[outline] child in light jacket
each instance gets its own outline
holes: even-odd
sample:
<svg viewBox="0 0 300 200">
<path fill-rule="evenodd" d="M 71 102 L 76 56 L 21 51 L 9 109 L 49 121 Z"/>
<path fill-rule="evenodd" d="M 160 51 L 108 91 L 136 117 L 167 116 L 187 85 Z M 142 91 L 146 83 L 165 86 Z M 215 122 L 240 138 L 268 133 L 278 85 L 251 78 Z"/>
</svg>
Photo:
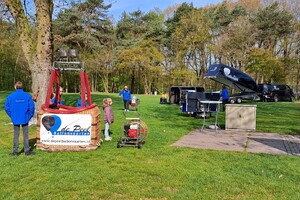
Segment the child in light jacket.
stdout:
<svg viewBox="0 0 300 200">
<path fill-rule="evenodd" d="M 102 106 L 104 113 L 104 121 L 105 125 L 104 138 L 105 141 L 109 141 L 113 139 L 109 136 L 109 130 L 110 126 L 114 121 L 114 114 L 112 108 L 112 99 L 110 98 L 105 98 L 107 99 L 103 99 L 103 103 Z"/>
</svg>

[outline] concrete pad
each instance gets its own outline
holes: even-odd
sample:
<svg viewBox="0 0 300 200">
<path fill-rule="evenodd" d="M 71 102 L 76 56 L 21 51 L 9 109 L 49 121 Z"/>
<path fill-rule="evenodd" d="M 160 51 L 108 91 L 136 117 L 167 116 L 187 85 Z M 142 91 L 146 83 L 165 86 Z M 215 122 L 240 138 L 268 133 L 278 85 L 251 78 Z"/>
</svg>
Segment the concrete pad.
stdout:
<svg viewBox="0 0 300 200">
<path fill-rule="evenodd" d="M 294 155 L 300 156 L 300 136 L 284 135 L 282 136 L 284 143 L 284 144 L 288 153 Z"/>
<path fill-rule="evenodd" d="M 251 132 L 243 130 L 217 130 L 205 129 L 201 131 L 201 128 L 193 131 L 187 135 L 184 136 L 178 141 L 171 145 L 174 146 L 181 146 L 197 148 L 218 150 L 229 151 L 236 151 L 256 153 L 276 154 L 281 155 L 295 155 L 300 156 L 300 136 L 295 136 L 278 134 L 274 133 L 267 133 Z"/>
<path fill-rule="evenodd" d="M 229 133 L 224 134 L 223 131 L 219 130 L 217 132 L 214 130 L 208 130 L 204 129 L 203 131 L 198 130 L 194 131 L 189 134 L 184 136 L 178 141 L 171 145 L 176 146 L 182 146 L 199 148 L 208 149 L 220 150 L 231 151 L 244 151 L 247 138 L 248 137 L 241 137 L 240 134 L 237 135 Z"/>
<path fill-rule="evenodd" d="M 277 154 L 281 154 L 285 155 L 289 153 L 286 152 L 286 149 L 283 140 L 282 141 L 281 137 L 273 136 L 273 137 L 267 134 L 265 136 L 261 136 L 251 135 L 249 138 L 248 146 L 247 148 L 247 152 L 258 153 Z"/>
</svg>

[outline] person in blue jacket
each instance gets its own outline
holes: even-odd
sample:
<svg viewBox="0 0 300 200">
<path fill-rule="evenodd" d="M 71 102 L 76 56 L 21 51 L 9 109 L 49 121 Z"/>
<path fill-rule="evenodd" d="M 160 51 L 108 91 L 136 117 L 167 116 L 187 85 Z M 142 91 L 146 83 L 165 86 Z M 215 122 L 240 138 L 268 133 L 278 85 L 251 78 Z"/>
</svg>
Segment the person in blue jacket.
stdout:
<svg viewBox="0 0 300 200">
<path fill-rule="evenodd" d="M 223 111 L 225 111 L 225 104 L 227 104 L 229 97 L 228 91 L 225 85 L 223 85 L 222 88 L 221 96 L 222 98 Z"/>
<path fill-rule="evenodd" d="M 61 99 L 63 93 L 63 89 L 61 86 L 59 89 L 59 93 L 60 99 L 58 103 L 59 104 L 63 105 L 63 103 Z M 56 99 L 55 94 L 54 96 L 51 100 L 51 103 L 54 104 L 56 103 Z"/>
<path fill-rule="evenodd" d="M 28 128 L 28 124 L 29 120 L 33 117 L 34 113 L 35 107 L 34 103 L 30 94 L 23 91 L 23 86 L 22 82 L 18 81 L 15 85 L 15 91 L 9 95 L 6 99 L 5 104 L 5 110 L 8 115 L 11 119 L 14 128 L 13 151 L 10 155 L 14 156 L 18 156 L 19 140 L 20 127 L 22 126 L 23 131 L 23 135 L 24 151 L 26 156 L 29 156 L 35 154 L 35 153 L 30 150 L 29 143 Z"/>
<path fill-rule="evenodd" d="M 77 101 L 77 107 L 81 108 L 82 106 L 82 101 L 80 97 Z M 85 106 L 88 106 L 87 98 L 87 94 L 85 94 Z"/>
<path fill-rule="evenodd" d="M 119 96 L 123 96 L 124 108 L 125 111 L 129 111 L 129 105 L 131 98 L 131 93 L 127 86 L 125 86 L 123 90 L 119 93 Z"/>
</svg>

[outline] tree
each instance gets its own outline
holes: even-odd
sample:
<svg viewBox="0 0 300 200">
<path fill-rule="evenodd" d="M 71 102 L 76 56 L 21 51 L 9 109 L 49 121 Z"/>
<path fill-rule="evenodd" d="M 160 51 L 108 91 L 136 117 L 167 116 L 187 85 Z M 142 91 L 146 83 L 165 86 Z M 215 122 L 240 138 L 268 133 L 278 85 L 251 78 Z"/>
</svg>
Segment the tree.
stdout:
<svg viewBox="0 0 300 200">
<path fill-rule="evenodd" d="M 55 38 L 55 44 L 56 48 L 61 48 L 59 47 L 65 46 L 78 49 L 82 52 L 96 52 L 104 46 L 110 45 L 113 39 L 112 22 L 107 18 L 106 12 L 111 6 L 111 4 L 107 5 L 104 5 L 103 0 L 87 0 L 82 3 L 73 3 L 70 8 L 59 11 L 57 18 L 53 22 L 53 30 Z"/>
<path fill-rule="evenodd" d="M 256 74 L 256 80 L 261 83 L 279 83 L 284 81 L 284 77 L 283 64 L 279 59 L 274 56 L 272 52 L 264 50 L 265 49 L 258 49 L 256 48 L 249 52 L 250 55 L 247 61 L 248 61 L 248 64 L 245 69 Z"/>
<path fill-rule="evenodd" d="M 162 43 L 165 30 L 164 31 L 163 22 L 163 14 L 153 11 L 148 12 L 150 13 L 146 13 L 143 17 L 143 18 L 145 25 L 145 32 L 143 36 L 144 39 L 146 40 L 150 40 L 154 41 L 158 43 Z"/>
<path fill-rule="evenodd" d="M 98 89 L 98 78 L 100 77 L 103 83 L 103 87 L 106 92 L 108 91 L 108 84 L 107 86 L 108 78 L 98 73 L 102 71 L 105 72 L 107 67 L 112 65 L 112 59 L 109 64 L 107 58 L 107 53 L 112 54 L 112 48 L 115 42 L 112 23 L 108 18 L 106 12 L 112 5 L 104 5 L 103 0 L 88 0 L 84 2 L 76 3 L 71 4 L 70 8 L 62 10 L 58 13 L 57 19 L 53 20 L 53 29 L 55 41 L 54 42 L 55 49 L 68 48 L 74 48 L 79 50 L 80 54 L 80 60 L 86 62 L 86 68 L 89 72 L 91 81 L 90 80 L 92 92 Z M 77 84 L 71 77 L 63 80 L 63 84 L 67 85 L 67 81 Z M 74 91 L 74 88 L 70 87 L 70 91 Z M 108 50 L 108 52 L 104 51 Z"/>
<path fill-rule="evenodd" d="M 176 9 L 172 18 L 167 19 L 167 21 L 165 23 L 167 27 L 166 34 L 166 36 L 167 38 L 171 36 L 179 22 L 182 16 L 184 16 L 190 12 L 195 9 L 192 4 L 183 3 Z"/>
<path fill-rule="evenodd" d="M 141 87 L 148 87 L 144 89 L 148 94 L 151 89 L 148 82 L 147 83 L 139 81 L 142 75 L 140 72 L 143 66 L 147 66 L 150 64 L 140 64 L 142 59 L 145 59 L 147 55 L 150 56 L 151 52 L 145 52 L 149 49 L 142 45 L 147 44 L 154 48 L 158 50 L 160 46 L 160 42 L 162 41 L 164 32 L 163 27 L 163 16 L 157 11 L 151 11 L 145 14 L 139 10 L 138 10 L 128 14 L 124 12 L 120 21 L 117 25 L 116 29 L 116 33 L 118 41 L 117 52 L 118 52 L 117 61 L 117 65 L 119 70 L 120 76 L 120 81 L 126 82 L 130 82 L 130 87 L 133 92 L 139 92 Z M 130 78 L 124 76 L 122 73 L 127 73 L 121 70 L 128 67 L 131 67 L 130 73 Z M 131 61 L 126 59 L 130 54 L 133 59 Z M 127 63 L 128 62 L 128 66 L 123 66 L 122 62 L 123 63 Z M 147 60 L 144 62 L 149 63 L 149 61 Z M 137 54 L 145 54 L 143 56 Z M 151 51 L 155 51 L 152 48 Z"/>
<path fill-rule="evenodd" d="M 292 22 L 293 18 L 292 14 L 287 11 L 283 10 L 279 10 L 278 2 L 273 4 L 263 9 L 260 9 L 258 13 L 251 20 L 251 22 L 257 27 L 256 38 L 257 42 L 258 40 L 258 45 L 259 49 L 261 47 L 265 49 L 274 50 L 278 40 L 279 39 L 292 33 L 293 31 L 292 26 Z"/>
<path fill-rule="evenodd" d="M 97 78 L 100 77 L 102 82 L 101 85 L 103 90 L 107 93 L 112 90 L 109 90 L 109 84 L 112 83 L 113 88 L 115 84 L 112 77 L 114 75 L 113 72 L 115 71 L 113 65 L 114 53 L 112 49 L 107 47 L 102 49 L 101 50 L 90 55 L 89 57 L 85 58 L 86 62 L 86 64 L 90 66 L 91 74 L 91 75 L 96 77 L 92 77 L 92 81 L 91 85 L 97 87 L 92 89 L 95 91 L 99 91 L 98 85 L 99 86 L 100 84 Z"/>
<path fill-rule="evenodd" d="M 220 42 L 215 47 L 215 52 L 222 56 L 223 60 L 222 59 L 223 63 L 230 63 L 231 66 L 234 66 L 239 69 L 243 69 L 246 64 L 247 55 L 247 51 L 255 44 L 255 41 L 253 35 L 254 30 L 253 26 L 249 21 L 249 16 L 242 16 L 230 23 L 230 24 L 224 33 L 221 34 L 220 38 Z"/>
<path fill-rule="evenodd" d="M 159 75 L 159 73 L 161 70 L 160 65 L 162 58 L 161 54 L 157 48 L 155 43 L 150 40 L 146 40 L 138 43 L 136 45 L 124 50 L 120 51 L 117 59 L 118 63 L 117 65 L 122 74 L 129 74 L 132 80 L 138 79 L 139 81 L 143 83 L 144 89 L 144 94 L 151 94 L 152 87 L 154 82 Z"/>
<path fill-rule="evenodd" d="M 45 101 L 47 91 L 46 89 L 48 85 L 49 81 L 49 73 L 51 68 L 52 60 L 52 22 L 53 2 L 50 0 L 34 0 L 36 11 L 36 37 L 37 38 L 33 39 L 31 29 L 31 25 L 25 13 L 21 0 L 2 0 L 2 3 L 4 3 L 13 17 L 17 27 L 17 31 L 24 55 L 28 64 L 32 79 L 32 89 L 33 93 L 39 93 L 39 97 L 36 104 L 36 111 L 40 109 L 41 104 Z"/>
<path fill-rule="evenodd" d="M 194 72 L 198 80 L 203 80 L 204 73 L 206 72 L 207 57 L 206 50 L 207 46 L 209 45 L 211 40 L 210 35 L 210 22 L 205 16 L 201 10 L 192 10 L 191 12 L 181 18 L 178 24 L 172 37 L 172 50 L 177 54 L 176 61 L 178 68 L 183 70 L 190 69 Z M 201 84 L 199 82 L 195 84 Z M 185 78 L 189 79 L 188 77 Z"/>
<path fill-rule="evenodd" d="M 19 43 L 14 24 L 9 22 L 0 20 L 0 27 L 2 28 L 0 34 L 0 71 L 1 69 L 0 78 L 0 86 L 1 90 L 12 90 L 14 85 L 16 81 L 21 80 L 25 77 L 30 77 L 30 73 L 28 69 L 28 65 L 25 60 L 22 51 L 19 47 Z M 23 86 L 25 90 L 30 90 L 31 82 L 30 78 L 27 80 L 23 80 Z"/>
</svg>

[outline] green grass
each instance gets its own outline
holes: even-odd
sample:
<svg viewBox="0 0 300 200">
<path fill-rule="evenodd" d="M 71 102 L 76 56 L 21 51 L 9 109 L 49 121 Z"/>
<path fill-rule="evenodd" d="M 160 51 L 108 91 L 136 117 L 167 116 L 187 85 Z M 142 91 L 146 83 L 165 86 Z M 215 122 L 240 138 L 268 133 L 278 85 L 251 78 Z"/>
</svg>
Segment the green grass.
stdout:
<svg viewBox="0 0 300 200">
<path fill-rule="evenodd" d="M 0 112 L 0 164 L 1 168 L 0 179 L 1 183 L 0 192 L 0 199 L 281 199 L 300 199 L 300 157 L 244 153 L 246 152 L 229 152 L 169 146 L 194 129 L 201 127 L 202 120 L 187 116 L 180 111 L 178 106 L 166 104 L 159 104 L 159 96 L 138 95 L 142 103 L 138 106 L 140 115 L 149 128 L 149 137 L 141 149 L 130 147 L 116 148 L 118 139 L 122 136 L 122 128 L 124 121 L 122 99 L 115 94 L 93 94 L 93 101 L 100 106 L 103 98 L 109 97 L 113 98 L 113 108 L 115 115 L 115 122 L 111 127 L 113 140 L 102 144 L 100 148 L 94 151 L 82 152 L 56 152 L 50 153 L 38 150 L 34 150 L 37 154 L 31 157 L 25 157 L 23 154 L 17 157 L 12 157 L 8 155 L 12 150 L 12 125 L 8 124 L 10 121 L 3 109 Z M 300 135 L 300 104 L 292 102 L 273 103 L 255 102 L 246 102 L 257 104 L 257 131 L 270 132 L 281 134 L 286 134 Z M 68 105 L 76 105 L 77 94 L 64 94 L 63 101 Z M 36 130 L 34 125 L 30 130 L 30 142 L 32 146 L 35 142 Z M 7 93 L 3 91 L 0 95 L 0 106 L 3 107 Z M 224 127 L 224 114 L 222 111 L 219 117 L 221 127 Z M 22 136 L 19 143 L 22 144 Z M 101 120 L 101 127 L 104 127 Z"/>
</svg>

